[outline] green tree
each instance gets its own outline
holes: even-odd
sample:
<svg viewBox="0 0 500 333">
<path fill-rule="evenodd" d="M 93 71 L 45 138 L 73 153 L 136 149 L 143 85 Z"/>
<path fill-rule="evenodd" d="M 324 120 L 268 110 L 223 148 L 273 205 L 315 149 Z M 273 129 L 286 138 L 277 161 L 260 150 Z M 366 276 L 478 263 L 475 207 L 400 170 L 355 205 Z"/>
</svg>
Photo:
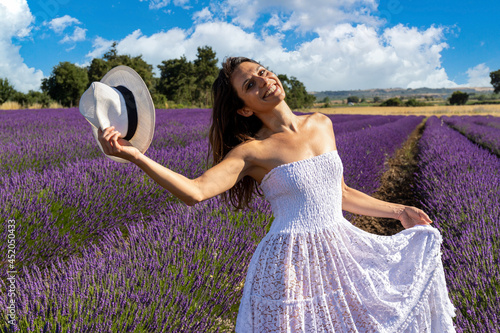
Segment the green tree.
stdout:
<svg viewBox="0 0 500 333">
<path fill-rule="evenodd" d="M 489 98 L 484 94 L 480 94 L 482 95 L 479 95 L 477 99 L 479 100 L 477 101 L 485 101 Z"/>
<path fill-rule="evenodd" d="M 495 94 L 500 93 L 500 70 L 495 71 L 490 73 L 491 83 L 494 88 L 494 92 Z"/>
<path fill-rule="evenodd" d="M 77 106 L 80 98 L 88 86 L 88 76 L 86 68 L 79 67 L 69 62 L 61 62 L 55 66 L 50 77 L 42 79 L 42 83 L 41 87 L 43 92 L 45 92 L 54 100 L 67 107 Z"/>
<path fill-rule="evenodd" d="M 168 107 L 168 102 L 166 96 L 160 93 L 152 93 L 151 96 L 155 107 L 159 109 L 169 108 Z"/>
<path fill-rule="evenodd" d="M 467 101 L 469 99 L 469 95 L 466 93 L 459 91 L 455 91 L 451 96 L 449 99 L 449 103 L 452 105 L 464 105 Z"/>
<path fill-rule="evenodd" d="M 101 58 L 94 58 L 88 68 L 88 73 L 89 83 L 100 81 L 105 74 L 111 69 L 111 64 L 105 60 Z"/>
<path fill-rule="evenodd" d="M 285 75 L 280 74 L 278 76 L 284 88 L 286 96 L 285 100 L 291 109 L 296 109 L 310 107 L 312 106 L 315 100 L 315 96 L 308 94 L 303 83 L 293 76 L 289 78 Z"/>
<path fill-rule="evenodd" d="M 156 91 L 168 97 L 166 98 L 177 103 L 186 103 L 191 104 L 193 101 L 195 86 L 194 65 L 183 56 L 179 59 L 174 59 L 163 61 L 158 67 L 161 72 Z"/>
<path fill-rule="evenodd" d="M 2 104 L 11 98 L 12 95 L 16 92 L 14 88 L 9 82 L 7 78 L 3 79 L 4 78 L 0 78 L 0 104 Z"/>
<path fill-rule="evenodd" d="M 406 104 L 404 105 L 410 107 L 425 106 L 428 104 L 424 103 L 426 102 L 420 101 L 414 98 L 411 98 L 403 104 Z"/>
<path fill-rule="evenodd" d="M 350 103 L 355 103 L 355 104 L 359 103 L 360 100 L 358 96 L 350 96 L 347 98 L 347 102 Z"/>
<path fill-rule="evenodd" d="M 396 97 L 393 97 L 388 99 L 382 103 L 381 104 L 380 106 L 402 106 L 403 104 L 403 103 L 400 98 Z"/>
<path fill-rule="evenodd" d="M 41 104 L 42 108 L 47 108 L 50 104 L 51 100 L 47 93 L 44 93 L 37 91 L 30 90 L 27 94 L 20 92 L 16 91 L 10 96 L 9 100 L 14 101 L 18 103 L 23 107 L 27 108 L 35 104 Z"/>
<path fill-rule="evenodd" d="M 15 93 L 11 95 L 10 100 L 14 101 L 21 105 L 23 107 L 27 107 L 29 106 L 28 95 L 21 92 L 16 91 Z"/>
<path fill-rule="evenodd" d="M 328 96 L 324 98 L 322 102 L 324 103 L 323 107 L 325 108 L 329 108 L 330 106 L 330 99 Z"/>
<path fill-rule="evenodd" d="M 204 47 L 198 47 L 197 59 L 194 62 L 193 70 L 196 80 L 195 97 L 194 95 L 195 100 L 201 104 L 206 105 L 210 105 L 211 88 L 212 84 L 216 78 L 219 70 L 217 66 L 218 59 L 216 58 L 216 54 L 209 45 Z"/>
<path fill-rule="evenodd" d="M 88 74 L 89 84 L 95 81 L 100 81 L 105 74 L 111 69 L 120 65 L 124 65 L 132 68 L 139 74 L 144 81 L 149 90 L 154 89 L 155 83 L 153 75 L 153 66 L 142 59 L 142 55 L 132 57 L 129 55 L 119 55 L 116 49 L 116 41 L 109 51 L 104 54 L 102 58 L 94 58 L 88 68 Z"/>
<path fill-rule="evenodd" d="M 43 108 L 47 108 L 50 104 L 51 100 L 49 95 L 45 92 L 42 92 L 30 90 L 26 95 L 25 93 L 26 102 L 26 106 L 32 105 L 35 104 L 41 104 Z"/>
<path fill-rule="evenodd" d="M 373 96 L 373 101 L 374 103 L 378 103 L 381 102 L 381 98 L 379 96 L 375 96 L 374 98 Z"/>
</svg>

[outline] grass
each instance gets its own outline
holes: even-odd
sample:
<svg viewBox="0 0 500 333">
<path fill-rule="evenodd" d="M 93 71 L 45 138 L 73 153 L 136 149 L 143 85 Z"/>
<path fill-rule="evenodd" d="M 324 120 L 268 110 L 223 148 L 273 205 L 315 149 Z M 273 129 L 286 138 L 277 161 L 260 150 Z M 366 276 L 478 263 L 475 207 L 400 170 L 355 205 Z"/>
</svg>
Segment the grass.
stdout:
<svg viewBox="0 0 500 333">
<path fill-rule="evenodd" d="M 0 105 L 0 110 L 9 110 L 30 109 L 42 109 L 43 107 L 41 104 L 37 103 L 30 105 L 26 107 L 22 105 L 17 102 L 12 101 L 8 101 Z M 56 102 L 51 102 L 47 108 L 50 109 L 55 109 L 64 108 L 62 105 Z"/>
<path fill-rule="evenodd" d="M 500 105 L 448 105 L 444 106 L 434 106 L 412 107 L 391 107 L 369 106 L 359 107 L 355 106 L 345 107 L 319 108 L 313 108 L 302 111 L 307 112 L 320 112 L 326 114 L 355 114 L 378 115 L 417 115 L 430 116 L 434 115 L 438 117 L 444 115 L 448 116 L 453 115 L 487 115 L 500 116 Z"/>
</svg>

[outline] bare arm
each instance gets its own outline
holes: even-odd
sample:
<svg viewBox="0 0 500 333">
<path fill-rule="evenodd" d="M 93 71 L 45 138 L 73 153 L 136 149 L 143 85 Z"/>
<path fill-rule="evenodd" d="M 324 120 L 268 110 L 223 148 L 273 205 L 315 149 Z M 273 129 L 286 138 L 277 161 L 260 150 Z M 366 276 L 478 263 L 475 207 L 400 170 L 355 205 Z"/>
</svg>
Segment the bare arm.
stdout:
<svg viewBox="0 0 500 333">
<path fill-rule="evenodd" d="M 135 164 L 156 182 L 161 186 L 190 206 L 224 192 L 232 187 L 242 178 L 246 175 L 249 165 L 245 160 L 244 150 L 236 148 L 229 152 L 221 162 L 208 170 L 198 178 L 194 179 L 190 179 L 163 166 L 147 157 L 141 153 L 127 141 L 120 138 L 120 133 L 116 132 L 112 126 L 102 131 L 99 130 L 99 139 L 106 154 L 123 158 L 128 160 Z"/>
<path fill-rule="evenodd" d="M 355 214 L 396 219 L 399 217 L 405 206 L 400 204 L 389 203 L 372 197 L 355 189 L 349 187 L 344 183 L 343 176 L 342 179 L 342 209 Z"/>
<path fill-rule="evenodd" d="M 130 160 L 133 162 L 161 186 L 190 206 L 215 196 L 224 192 L 232 187 L 244 176 L 245 162 L 242 157 L 237 157 L 238 153 L 230 153 L 220 163 L 208 170 L 199 177 L 195 179 L 190 179 L 161 165 L 142 154 L 138 155 L 136 159 Z"/>
<path fill-rule="evenodd" d="M 386 218 L 391 218 L 400 220 L 404 228 L 410 228 L 418 224 L 425 225 L 432 223 L 432 222 L 426 213 L 419 209 L 414 207 L 398 204 L 386 202 L 372 197 L 359 191 L 349 187 L 344 182 L 343 176 L 342 179 L 342 209 L 350 212 L 356 214 Z"/>
<path fill-rule="evenodd" d="M 398 219 L 401 222 L 404 228 L 410 228 L 418 224 L 426 225 L 432 223 L 432 222 L 426 213 L 419 209 L 414 207 L 398 204 L 386 202 L 372 197 L 359 191 L 349 187 L 344 183 L 344 179 L 342 176 L 342 209 L 351 213 L 369 216 Z M 331 119 L 323 115 L 321 115 L 325 125 L 327 126 L 327 132 L 334 144 L 336 150 L 335 137 L 331 120 Z"/>
</svg>

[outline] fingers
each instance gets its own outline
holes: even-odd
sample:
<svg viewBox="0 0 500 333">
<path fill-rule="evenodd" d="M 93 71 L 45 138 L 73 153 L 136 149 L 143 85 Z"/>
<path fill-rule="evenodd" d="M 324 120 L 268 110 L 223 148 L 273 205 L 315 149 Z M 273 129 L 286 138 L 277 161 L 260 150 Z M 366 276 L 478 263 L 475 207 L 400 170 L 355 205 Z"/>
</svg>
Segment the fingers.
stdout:
<svg viewBox="0 0 500 333">
<path fill-rule="evenodd" d="M 114 130 L 115 129 L 114 125 L 103 130 L 100 127 L 98 130 L 98 139 L 102 147 L 105 154 L 110 155 L 118 154 L 120 145 L 119 146 L 118 140 L 121 135 L 119 132 Z"/>
<path fill-rule="evenodd" d="M 423 221 L 429 224 L 433 223 L 433 222 L 428 215 L 424 212 L 420 210 L 419 213 L 420 216 Z"/>
<path fill-rule="evenodd" d="M 107 141 L 108 141 L 111 135 L 114 130 L 114 126 L 110 126 L 112 127 L 107 127 L 107 128 L 103 130 L 100 127 L 98 130 L 98 138 L 101 139 L 101 138 Z"/>
<path fill-rule="evenodd" d="M 117 131 L 113 131 L 109 140 L 112 146 L 112 147 L 117 148 L 120 146 L 118 142 L 119 137 L 120 139 L 121 134 Z"/>
<path fill-rule="evenodd" d="M 422 211 L 422 210 L 415 207 L 407 207 L 406 212 L 407 214 L 406 218 L 408 219 L 407 224 L 412 225 L 428 225 L 432 223 L 434 223 L 433 222 L 426 213 Z"/>
</svg>

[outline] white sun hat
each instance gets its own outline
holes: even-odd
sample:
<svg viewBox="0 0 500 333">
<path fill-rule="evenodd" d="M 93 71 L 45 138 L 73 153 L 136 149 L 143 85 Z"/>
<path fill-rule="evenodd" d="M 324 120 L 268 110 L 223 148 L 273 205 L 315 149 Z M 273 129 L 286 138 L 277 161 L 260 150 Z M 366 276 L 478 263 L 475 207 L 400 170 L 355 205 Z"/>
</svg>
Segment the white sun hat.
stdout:
<svg viewBox="0 0 500 333">
<path fill-rule="evenodd" d="M 121 133 L 124 139 L 128 141 L 142 153 L 148 149 L 152 141 L 155 123 L 155 108 L 150 94 L 146 85 L 138 73 L 128 66 L 117 66 L 109 71 L 99 82 L 93 82 L 89 88 L 85 91 L 80 100 L 79 107 L 80 112 L 91 125 L 94 137 L 100 149 L 104 152 L 98 138 L 98 128 L 105 129 L 113 125 L 117 131 Z M 117 157 L 106 155 L 110 159 L 124 164 L 130 161 Z"/>
</svg>

